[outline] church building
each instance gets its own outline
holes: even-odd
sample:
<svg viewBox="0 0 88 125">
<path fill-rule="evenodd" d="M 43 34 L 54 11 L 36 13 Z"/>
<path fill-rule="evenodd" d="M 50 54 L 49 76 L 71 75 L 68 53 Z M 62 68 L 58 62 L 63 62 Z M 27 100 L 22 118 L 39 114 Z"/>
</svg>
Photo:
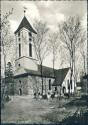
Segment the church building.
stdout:
<svg viewBox="0 0 88 125">
<path fill-rule="evenodd" d="M 38 61 L 36 57 L 35 50 L 33 43 L 33 36 L 37 34 L 36 30 L 33 28 L 25 16 L 24 16 L 18 28 L 15 32 L 16 51 L 16 56 L 15 65 L 16 69 L 14 77 L 15 79 L 15 93 L 18 94 L 27 94 L 32 95 L 36 92 L 40 92 L 41 94 L 42 90 L 41 73 L 41 67 L 38 63 Z M 70 68 L 58 69 L 57 71 L 55 68 L 55 77 L 53 73 L 53 68 L 51 68 L 43 66 L 43 93 L 46 94 L 47 94 L 49 90 L 56 91 L 60 89 L 61 87 L 62 93 L 68 93 L 69 83 L 70 79 L 69 78 Z M 72 91 L 74 91 L 72 87 L 71 90 Z"/>
</svg>

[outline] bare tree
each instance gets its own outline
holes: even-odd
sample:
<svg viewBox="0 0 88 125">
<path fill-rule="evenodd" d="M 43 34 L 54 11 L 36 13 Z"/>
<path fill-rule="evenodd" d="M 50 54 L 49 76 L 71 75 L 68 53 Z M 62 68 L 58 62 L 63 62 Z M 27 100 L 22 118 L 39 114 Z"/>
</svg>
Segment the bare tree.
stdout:
<svg viewBox="0 0 88 125">
<path fill-rule="evenodd" d="M 4 59 L 3 61 L 4 65 L 4 70 L 3 68 L 4 72 L 4 80 L 2 92 L 2 99 L 4 102 L 5 94 L 6 83 L 5 79 L 6 65 L 6 57 L 7 51 L 9 48 L 11 44 L 12 40 L 12 38 L 11 38 L 9 30 L 10 26 L 8 19 L 11 14 L 12 14 L 13 10 L 13 9 L 7 13 L 6 14 L 2 16 L 0 25 L 1 29 L 1 40 L 0 44 L 1 42 L 0 49 L 0 54 L 3 55 Z M 1 11 L 0 13 L 1 15 Z"/>
<path fill-rule="evenodd" d="M 85 51 L 81 49 L 80 52 L 82 56 L 83 60 L 83 71 L 85 75 L 86 71 L 86 65 L 85 67 L 86 63 L 85 61 L 86 61 Z"/>
<path fill-rule="evenodd" d="M 60 48 L 58 48 L 60 44 L 58 40 L 58 32 L 53 32 L 55 33 L 50 34 L 49 39 L 49 46 L 51 53 L 52 51 L 53 59 L 53 71 L 55 77 L 55 62 L 57 57 L 58 49 Z"/>
<path fill-rule="evenodd" d="M 79 47 L 80 52 L 83 62 L 83 71 L 85 75 L 86 72 L 86 66 L 87 54 L 87 38 L 86 40 L 87 36 L 87 31 L 85 29 L 85 37 L 86 35 L 85 41 L 82 42 Z"/>
<path fill-rule="evenodd" d="M 70 84 L 72 90 L 72 78 L 74 78 L 74 83 L 75 81 L 75 55 L 76 51 L 79 46 L 81 42 L 83 42 L 85 38 L 85 33 L 84 35 L 81 25 L 81 21 L 80 23 L 79 17 L 69 17 L 68 19 L 61 24 L 59 26 L 60 39 L 62 43 L 63 42 L 64 43 L 64 47 L 68 50 L 70 58 L 70 63 L 69 61 L 71 70 L 70 79 Z"/>
<path fill-rule="evenodd" d="M 7 13 L 6 14 L 2 16 L 0 25 L 1 29 L 1 47 L 0 45 L 1 49 L 0 49 L 2 53 L 4 56 L 4 67 L 6 67 L 6 55 L 7 51 L 11 45 L 11 44 L 13 40 L 11 37 L 10 30 L 9 31 L 10 27 L 10 24 L 8 20 L 9 16 L 12 14 L 13 10 L 13 9 Z"/>
<path fill-rule="evenodd" d="M 38 60 L 41 67 L 41 73 L 42 87 L 42 95 L 43 93 L 43 68 L 42 65 L 43 67 L 43 62 L 45 58 L 48 54 L 49 50 L 48 52 L 49 48 L 47 45 L 47 39 L 49 28 L 48 30 L 47 24 L 42 22 L 43 21 L 37 21 L 36 19 L 34 26 L 37 33 L 36 36 L 33 37 L 33 41 L 36 55 Z"/>
</svg>

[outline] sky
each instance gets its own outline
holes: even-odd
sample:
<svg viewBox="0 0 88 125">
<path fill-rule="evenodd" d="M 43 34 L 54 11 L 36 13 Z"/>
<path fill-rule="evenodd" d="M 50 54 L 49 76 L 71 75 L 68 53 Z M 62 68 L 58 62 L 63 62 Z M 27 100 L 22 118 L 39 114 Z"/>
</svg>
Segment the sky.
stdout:
<svg viewBox="0 0 88 125">
<path fill-rule="evenodd" d="M 33 25 L 35 19 L 41 20 L 47 23 L 51 31 L 56 31 L 58 29 L 57 24 L 65 20 L 67 17 L 72 16 L 79 16 L 81 21 L 84 28 L 87 28 L 87 1 L 85 0 L 83 1 L 1 1 L 1 15 L 3 15 L 7 12 L 13 8 L 13 13 L 9 18 L 10 23 L 11 27 L 11 32 L 14 33 L 14 32 L 18 27 L 24 15 L 24 7 L 28 8 L 27 9 L 25 14 L 29 22 Z M 44 63 L 48 66 L 50 66 L 51 68 L 52 64 L 51 58 L 47 57 Z M 59 68 L 59 64 L 57 60 L 56 64 L 56 68 Z M 48 58 L 48 62 L 47 60 Z"/>
<path fill-rule="evenodd" d="M 87 11 L 87 1 L 52 1 L 54 2 L 50 1 L 40 1 L 42 2 L 38 1 L 37 2 L 31 1 L 2 1 L 1 4 L 1 10 L 2 14 L 4 14 L 13 8 L 14 9 L 13 14 L 14 15 L 11 15 L 9 19 L 11 24 L 11 28 L 13 32 L 16 30 L 24 15 L 24 7 L 28 8 L 27 9 L 26 12 L 26 16 L 30 23 L 33 24 L 35 18 L 38 19 L 42 20 L 48 24 L 49 28 L 53 30 L 57 30 L 57 24 L 62 21 L 66 19 L 65 18 L 69 16 L 74 16 L 76 15 L 80 16 L 81 19 L 86 17 Z M 84 20 L 85 22 L 85 19 Z"/>
</svg>

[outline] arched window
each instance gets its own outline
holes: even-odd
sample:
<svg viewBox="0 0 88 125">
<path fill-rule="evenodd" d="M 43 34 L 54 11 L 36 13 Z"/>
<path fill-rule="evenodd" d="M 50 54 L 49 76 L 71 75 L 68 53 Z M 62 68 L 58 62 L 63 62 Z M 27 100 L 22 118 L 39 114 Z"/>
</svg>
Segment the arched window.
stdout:
<svg viewBox="0 0 88 125">
<path fill-rule="evenodd" d="M 29 33 L 29 37 L 32 37 L 32 33 L 30 31 Z"/>
<path fill-rule="evenodd" d="M 33 41 L 32 40 L 32 38 L 29 38 L 29 42 Z"/>
<path fill-rule="evenodd" d="M 17 39 L 20 41 L 20 38 Z"/>
<path fill-rule="evenodd" d="M 19 30 L 18 35 L 20 38 L 20 32 Z"/>
<path fill-rule="evenodd" d="M 70 84 L 69 80 L 67 80 L 68 88 L 69 92 L 70 90 Z"/>
<path fill-rule="evenodd" d="M 19 88 L 19 94 L 22 95 L 22 90 L 23 89 Z"/>
<path fill-rule="evenodd" d="M 21 57 L 21 44 L 19 42 L 19 57 Z"/>
<path fill-rule="evenodd" d="M 32 45 L 33 44 L 29 43 L 29 56 L 32 57 Z"/>
<path fill-rule="evenodd" d="M 49 90 L 51 90 L 51 79 L 49 79 Z"/>
<path fill-rule="evenodd" d="M 57 91 L 57 86 L 55 86 L 55 91 Z"/>
<path fill-rule="evenodd" d="M 63 92 L 65 95 L 66 91 L 66 88 L 64 86 L 63 88 Z"/>
</svg>

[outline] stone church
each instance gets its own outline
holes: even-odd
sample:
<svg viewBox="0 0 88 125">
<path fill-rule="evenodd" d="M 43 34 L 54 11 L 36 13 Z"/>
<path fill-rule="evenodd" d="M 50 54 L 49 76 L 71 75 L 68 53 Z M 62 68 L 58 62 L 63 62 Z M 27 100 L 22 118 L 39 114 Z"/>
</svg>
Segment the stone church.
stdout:
<svg viewBox="0 0 88 125">
<path fill-rule="evenodd" d="M 35 91 L 36 92 L 40 92 L 40 94 L 42 90 L 41 73 L 41 67 L 38 63 L 38 61 L 36 57 L 35 51 L 32 39 L 34 35 L 38 34 L 37 33 L 33 27 L 31 25 L 25 16 L 24 16 L 18 28 L 15 32 L 16 51 L 16 56 L 15 65 L 16 69 L 14 77 L 15 79 L 15 93 L 17 94 L 21 93 L 22 94 L 26 94 L 33 95 Z M 43 66 L 43 93 L 46 94 L 49 90 L 56 91 L 60 89 L 61 88 L 62 93 L 66 93 L 68 92 L 69 84 L 69 72 L 70 72 L 69 68 L 67 68 L 55 70 L 55 75 L 54 77 L 53 70 L 54 69 L 47 67 Z M 73 91 L 72 89 L 71 87 L 71 91 Z"/>
</svg>

